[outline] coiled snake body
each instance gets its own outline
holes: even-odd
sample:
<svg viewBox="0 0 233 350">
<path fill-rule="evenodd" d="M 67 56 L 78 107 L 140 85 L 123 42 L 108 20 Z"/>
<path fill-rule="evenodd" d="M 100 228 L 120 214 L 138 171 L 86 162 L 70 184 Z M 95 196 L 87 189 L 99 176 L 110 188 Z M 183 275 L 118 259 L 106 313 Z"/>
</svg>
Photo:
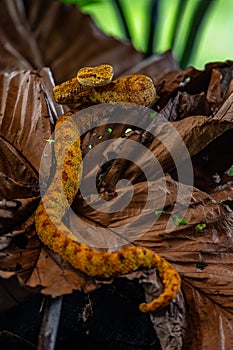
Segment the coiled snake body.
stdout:
<svg viewBox="0 0 233 350">
<path fill-rule="evenodd" d="M 39 205 L 36 212 L 35 222 L 38 235 L 42 242 L 77 269 L 89 276 L 104 279 L 126 274 L 136 270 L 157 268 L 163 283 L 164 289 L 161 295 L 156 299 L 149 303 L 143 303 L 139 307 L 142 312 L 153 312 L 160 308 L 167 306 L 176 296 L 180 288 L 180 276 L 171 264 L 151 250 L 146 248 L 134 246 L 129 246 L 114 252 L 101 252 L 91 248 L 75 239 L 72 233 L 62 222 L 62 217 L 66 209 L 73 201 L 77 192 L 81 175 L 81 164 L 82 158 L 80 144 L 80 140 L 77 136 L 77 127 L 68 114 L 59 118 L 56 125 L 55 136 L 55 154 L 57 162 L 56 172 L 53 181 L 47 191 Z M 128 83 L 132 92 L 134 91 L 132 95 L 138 96 L 140 90 L 140 104 L 147 105 L 153 102 L 156 92 L 153 84 L 150 78 L 142 76 L 136 76 L 120 78 L 118 81 L 110 82 L 112 71 L 110 66 L 102 66 L 94 68 L 88 68 L 81 70 L 78 76 L 81 80 L 82 85 L 75 77 L 76 88 L 72 91 L 73 85 L 66 82 L 54 88 L 54 93 L 55 99 L 59 102 L 69 102 L 81 104 L 80 91 L 90 91 L 90 86 L 94 93 L 102 95 L 102 88 L 108 94 L 108 102 L 112 101 L 109 97 L 117 95 L 115 86 L 123 86 L 125 89 Z M 97 79 L 99 68 L 103 77 L 106 72 L 108 81 L 106 86 L 93 88 L 93 80 L 101 80 L 102 78 Z M 113 100 L 126 100 L 124 92 L 120 97 Z M 132 85 L 132 81 L 136 82 L 136 94 Z M 61 127 L 63 122 L 67 123 L 65 130 Z M 144 90 L 142 87 L 146 81 L 146 86 Z M 143 91 L 147 92 L 143 96 Z M 138 83 L 141 87 L 141 91 L 138 85 Z M 66 148 L 63 141 L 65 141 Z"/>
</svg>

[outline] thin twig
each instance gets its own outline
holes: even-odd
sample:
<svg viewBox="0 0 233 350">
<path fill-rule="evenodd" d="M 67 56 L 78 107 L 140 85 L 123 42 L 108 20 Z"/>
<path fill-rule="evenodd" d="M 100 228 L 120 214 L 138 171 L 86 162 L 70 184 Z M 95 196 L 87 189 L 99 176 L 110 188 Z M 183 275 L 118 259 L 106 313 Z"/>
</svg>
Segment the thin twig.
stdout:
<svg viewBox="0 0 233 350">
<path fill-rule="evenodd" d="M 37 350 L 54 350 L 56 342 L 57 331 L 58 329 L 60 316 L 61 312 L 62 302 L 62 296 L 55 299 L 53 299 L 50 297 L 47 298 L 47 303 L 44 314 L 40 331 Z"/>
<path fill-rule="evenodd" d="M 36 346 L 27 340 L 19 336 L 18 335 L 8 331 L 1 331 L 0 333 L 1 345 L 5 346 L 4 347 L 4 349 L 10 349 L 10 348 L 14 349 L 18 348 L 28 350 L 35 350 L 36 348 Z"/>
</svg>

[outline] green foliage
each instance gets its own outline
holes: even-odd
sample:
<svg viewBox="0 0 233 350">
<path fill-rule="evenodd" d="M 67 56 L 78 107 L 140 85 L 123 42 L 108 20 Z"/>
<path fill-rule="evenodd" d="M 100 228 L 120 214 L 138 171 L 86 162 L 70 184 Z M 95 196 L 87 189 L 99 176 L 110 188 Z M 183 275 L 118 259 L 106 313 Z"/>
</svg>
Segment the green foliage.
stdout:
<svg viewBox="0 0 233 350">
<path fill-rule="evenodd" d="M 59 0 L 67 3 L 73 2 L 85 12 L 92 15 L 98 26 L 105 32 L 118 38 L 131 40 L 136 49 L 144 52 L 146 58 L 155 53 L 160 53 L 171 48 L 181 68 L 185 68 L 196 59 L 203 64 L 208 62 L 201 60 L 198 55 L 198 47 L 203 51 L 202 45 L 206 32 L 210 27 L 215 30 L 216 12 L 225 8 L 225 12 L 221 12 L 226 18 L 227 12 L 227 7 L 233 10 L 233 2 L 230 0 Z M 211 57 L 211 45 L 216 45 L 214 36 L 213 41 L 209 41 L 205 47 L 206 57 Z M 222 60 L 230 59 L 233 54 L 233 48 L 226 45 L 228 48 L 228 57 L 222 57 Z M 230 25 L 233 31 L 233 20 Z M 221 55 L 220 53 L 217 58 L 220 59 Z"/>
<path fill-rule="evenodd" d="M 151 112 L 150 117 L 152 120 L 156 119 L 158 113 L 154 111 L 155 112 Z"/>
<path fill-rule="evenodd" d="M 155 213 L 155 215 L 160 215 L 167 212 L 164 211 L 162 210 L 156 210 Z"/>
<path fill-rule="evenodd" d="M 204 270 L 206 266 L 207 268 L 208 265 L 202 262 L 198 262 L 197 264 L 196 262 L 196 268 L 202 270 Z"/>
<path fill-rule="evenodd" d="M 207 224 L 206 226 L 206 223 L 200 223 L 195 226 L 195 227 L 197 231 L 201 231 L 206 228 Z"/>
<path fill-rule="evenodd" d="M 188 223 L 187 219 L 184 218 L 184 217 L 177 215 L 172 215 L 172 219 L 175 226 L 180 226 L 187 225 Z"/>
<path fill-rule="evenodd" d="M 229 177 L 230 176 L 233 176 L 233 166 L 229 168 L 227 173 Z"/>
<path fill-rule="evenodd" d="M 99 3 L 101 3 L 102 0 L 73 0 L 75 1 L 67 0 L 63 0 L 60 2 L 67 3 L 73 3 L 78 4 L 76 5 L 80 8 L 85 8 L 87 6 L 91 5 L 95 5 Z"/>
</svg>

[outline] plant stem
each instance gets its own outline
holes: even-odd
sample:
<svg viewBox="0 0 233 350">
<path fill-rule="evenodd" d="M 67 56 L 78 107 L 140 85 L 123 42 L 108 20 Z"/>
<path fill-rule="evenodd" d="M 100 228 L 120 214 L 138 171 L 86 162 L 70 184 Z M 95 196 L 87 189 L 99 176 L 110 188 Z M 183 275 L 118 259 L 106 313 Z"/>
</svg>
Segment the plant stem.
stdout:
<svg viewBox="0 0 233 350">
<path fill-rule="evenodd" d="M 55 298 L 57 299 L 47 298 L 47 303 L 44 314 L 42 322 L 41 330 L 40 331 L 38 345 L 37 350 L 54 350 L 55 348 L 56 339 L 59 322 L 63 297 L 62 299 L 62 296 L 60 297 Z"/>
</svg>

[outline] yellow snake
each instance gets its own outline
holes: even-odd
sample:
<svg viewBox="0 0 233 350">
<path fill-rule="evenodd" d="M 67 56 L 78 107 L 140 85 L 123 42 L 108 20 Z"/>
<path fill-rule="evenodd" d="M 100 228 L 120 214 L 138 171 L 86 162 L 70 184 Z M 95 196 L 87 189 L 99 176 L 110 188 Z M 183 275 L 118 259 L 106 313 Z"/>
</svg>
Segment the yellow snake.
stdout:
<svg viewBox="0 0 233 350">
<path fill-rule="evenodd" d="M 45 194 L 36 211 L 35 221 L 37 234 L 43 243 L 78 270 L 89 276 L 101 279 L 107 279 L 130 273 L 139 270 L 156 268 L 163 283 L 164 289 L 158 298 L 149 303 L 142 303 L 139 307 L 142 312 L 153 312 L 168 305 L 176 296 L 179 291 L 181 282 L 179 275 L 173 266 L 163 258 L 158 255 L 149 249 L 132 245 L 114 252 L 101 252 L 91 248 L 77 240 L 72 233 L 62 222 L 62 217 L 69 206 L 73 201 L 77 192 L 81 175 L 81 165 L 82 157 L 79 136 L 77 138 L 78 128 L 70 116 L 70 113 L 60 117 L 56 124 L 55 135 L 55 153 L 57 164 L 56 170 L 53 181 Z M 83 85 L 88 80 L 92 80 L 94 75 L 94 81 L 99 68 L 103 71 L 103 66 L 98 67 L 83 69 L 80 73 Z M 68 95 L 72 92 L 68 82 L 64 82 L 60 91 L 63 103 L 65 91 L 64 87 L 68 86 Z M 135 81 L 143 86 L 145 79 L 140 82 L 141 76 L 134 76 L 128 80 L 128 83 Z M 129 78 L 125 77 L 120 79 L 116 84 L 125 86 L 126 80 Z M 54 91 L 55 99 L 59 100 L 59 88 L 55 86 Z M 75 90 L 72 102 L 80 99 L 79 93 Z M 148 105 L 148 90 L 145 97 L 141 97 Z M 108 69 L 106 79 L 110 79 L 111 69 Z M 107 92 L 107 87 L 111 88 L 111 81 L 105 87 Z M 67 124 L 65 129 L 61 126 L 64 122 Z M 76 85 L 82 85 L 83 89 L 87 88 L 76 81 Z M 148 84 L 150 78 L 146 79 Z M 149 87 L 153 91 L 154 87 Z M 144 90 L 142 88 L 141 96 Z M 70 95 L 67 100 L 70 101 Z"/>
<path fill-rule="evenodd" d="M 155 100 L 157 95 L 155 87 L 152 81 L 148 76 L 142 75 L 131 75 L 111 81 L 114 72 L 109 67 L 109 65 L 102 65 L 97 67 L 81 69 L 76 77 L 61 84 L 55 87 L 53 91 L 55 100 L 57 103 L 69 105 L 72 109 L 80 109 L 93 104 L 115 102 L 129 102 L 145 106 L 150 106 Z M 95 85 L 94 84 L 95 79 L 99 83 Z M 101 87 L 100 82 L 102 82 Z"/>
</svg>

